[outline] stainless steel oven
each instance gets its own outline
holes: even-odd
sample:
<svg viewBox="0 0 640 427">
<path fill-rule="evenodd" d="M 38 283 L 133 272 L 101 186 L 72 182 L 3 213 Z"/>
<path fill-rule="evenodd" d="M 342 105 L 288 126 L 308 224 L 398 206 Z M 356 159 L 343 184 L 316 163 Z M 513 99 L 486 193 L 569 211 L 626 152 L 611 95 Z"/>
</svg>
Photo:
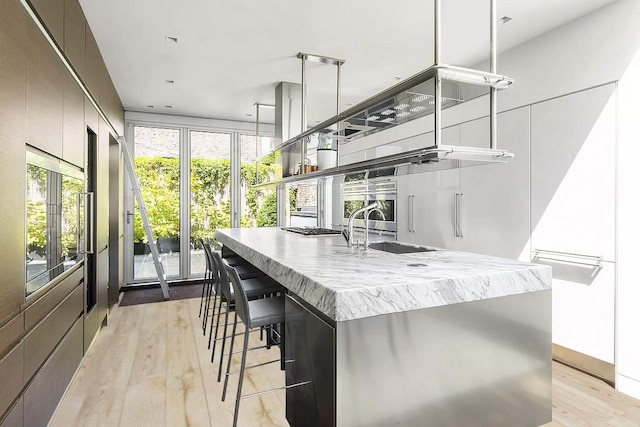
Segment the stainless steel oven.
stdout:
<svg viewBox="0 0 640 427">
<path fill-rule="evenodd" d="M 365 180 L 345 182 L 343 186 L 343 225 L 347 227 L 349 216 L 358 209 L 377 201 L 378 201 L 384 214 L 384 218 L 377 211 L 373 211 L 369 217 L 369 228 L 373 230 L 377 230 L 395 233 L 397 229 L 396 216 L 397 218 L 397 183 L 389 178 L 377 180 Z M 364 228 L 365 224 L 362 217 L 354 219 L 354 226 Z"/>
</svg>

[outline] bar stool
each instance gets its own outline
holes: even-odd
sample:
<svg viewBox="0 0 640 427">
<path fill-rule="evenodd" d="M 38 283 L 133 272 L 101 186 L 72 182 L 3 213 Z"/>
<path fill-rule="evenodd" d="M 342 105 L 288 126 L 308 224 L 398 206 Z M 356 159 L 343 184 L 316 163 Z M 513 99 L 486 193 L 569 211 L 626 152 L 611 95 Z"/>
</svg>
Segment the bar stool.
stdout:
<svg viewBox="0 0 640 427">
<path fill-rule="evenodd" d="M 310 384 L 310 380 L 282 387 L 275 388 L 245 395 L 242 395 L 242 388 L 245 370 L 277 362 L 282 362 L 282 356 L 284 345 L 281 338 L 281 358 L 251 366 L 246 366 L 247 351 L 267 347 L 265 346 L 248 349 L 249 334 L 252 330 L 277 324 L 283 325 L 285 321 L 285 299 L 284 295 L 255 300 L 249 300 L 244 284 L 240 279 L 235 268 L 225 264 L 224 268 L 231 283 L 236 297 L 236 303 L 234 321 L 231 338 L 230 351 L 227 365 L 222 397 L 222 401 L 225 400 L 229 376 L 239 372 L 239 377 L 234 414 L 233 427 L 237 426 L 240 402 L 242 398 L 251 397 L 270 392 Z M 230 372 L 231 358 L 234 353 L 233 349 L 236 332 L 238 316 L 243 323 L 245 328 L 240 371 Z"/>
<path fill-rule="evenodd" d="M 213 250 L 208 242 L 203 242 L 203 246 L 207 262 L 207 266 L 211 269 L 211 276 L 206 289 L 205 294 L 205 304 L 203 321 L 202 325 L 203 335 L 206 335 L 206 329 L 209 317 L 214 318 L 215 308 L 215 297 L 219 295 L 219 272 L 216 266 L 212 255 L 219 252 Z M 230 258 L 230 263 L 237 267 L 241 278 L 246 279 L 264 276 L 265 274 L 242 258 L 238 256 Z M 212 297 L 214 298 L 214 305 L 210 306 Z M 211 341 L 209 338 L 208 348 L 211 348 Z M 210 317 L 209 315 L 209 311 L 211 307 L 212 313 Z"/>
<path fill-rule="evenodd" d="M 205 298 L 206 289 L 212 285 L 210 280 L 213 280 L 213 270 L 209 258 L 207 254 L 207 249 L 204 247 L 205 243 L 202 239 L 197 239 L 198 243 L 200 243 L 205 253 L 206 268 L 203 283 L 202 292 L 199 311 L 199 317 L 203 316 L 202 315 Z"/>
<path fill-rule="evenodd" d="M 219 364 L 217 381 L 221 382 L 222 368 L 224 359 L 227 335 L 229 320 L 229 312 L 235 309 L 235 293 L 231 287 L 225 265 L 228 265 L 217 252 L 212 252 L 213 266 L 217 269 L 219 276 L 219 289 L 221 297 L 219 301 L 211 359 L 212 364 L 215 359 L 215 353 L 217 341 L 222 340 L 222 344 Z M 284 292 L 284 288 L 276 281 L 267 276 L 255 278 L 243 279 L 238 272 L 241 266 L 234 266 L 234 270 L 238 276 L 239 281 L 247 298 L 253 300 L 275 294 Z M 223 299 L 226 302 L 224 324 L 221 338 L 218 338 Z M 213 325 L 213 321 L 211 322 L 210 339 L 212 333 Z"/>
</svg>

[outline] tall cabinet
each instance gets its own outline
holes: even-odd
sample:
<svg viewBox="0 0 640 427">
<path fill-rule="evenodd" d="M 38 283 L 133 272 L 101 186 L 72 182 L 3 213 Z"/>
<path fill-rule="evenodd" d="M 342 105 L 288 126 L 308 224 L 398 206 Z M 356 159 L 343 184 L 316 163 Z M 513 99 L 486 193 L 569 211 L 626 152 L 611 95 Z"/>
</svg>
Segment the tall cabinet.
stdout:
<svg viewBox="0 0 640 427">
<path fill-rule="evenodd" d="M 615 212 L 616 123 L 615 85 L 609 84 L 536 104 L 531 107 L 531 242 L 533 262 L 547 263 L 553 267 L 553 339 L 555 356 L 605 378 L 613 380 L 615 321 Z"/>
</svg>

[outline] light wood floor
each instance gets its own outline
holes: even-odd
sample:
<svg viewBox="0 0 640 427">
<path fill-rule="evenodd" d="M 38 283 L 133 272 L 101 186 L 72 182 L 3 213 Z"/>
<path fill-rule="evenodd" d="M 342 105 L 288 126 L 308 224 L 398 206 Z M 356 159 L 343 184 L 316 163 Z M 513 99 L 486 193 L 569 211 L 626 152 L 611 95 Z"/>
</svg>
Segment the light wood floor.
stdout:
<svg viewBox="0 0 640 427">
<path fill-rule="evenodd" d="M 231 378 L 227 402 L 220 402 L 222 386 L 214 380 L 218 364 L 211 364 L 198 317 L 199 299 L 192 299 L 113 308 L 109 316 L 109 325 L 103 329 L 93 344 L 51 422 L 51 426 L 230 426 L 233 414 L 237 376 Z M 617 392 L 603 382 L 555 362 L 553 368 L 553 421 L 543 427 L 640 427 L 640 402 Z M 271 426 L 288 426 L 284 412 L 284 392 L 277 392 L 242 400 L 239 425 L 244 427 Z M 277 363 L 247 371 L 243 394 L 283 385 L 284 377 Z M 279 358 L 279 351 L 274 348 L 268 351 L 260 350 L 249 353 L 248 363 L 252 364 Z"/>
</svg>

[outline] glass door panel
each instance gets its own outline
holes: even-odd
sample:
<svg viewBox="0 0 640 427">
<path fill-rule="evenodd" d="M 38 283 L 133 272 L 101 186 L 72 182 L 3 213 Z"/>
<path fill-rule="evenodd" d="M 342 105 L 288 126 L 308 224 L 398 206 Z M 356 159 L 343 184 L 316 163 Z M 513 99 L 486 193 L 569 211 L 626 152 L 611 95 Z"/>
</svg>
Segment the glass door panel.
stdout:
<svg viewBox="0 0 640 427">
<path fill-rule="evenodd" d="M 273 179 L 275 164 L 269 162 L 264 159 L 257 165 L 256 161 L 265 153 L 271 152 L 275 145 L 275 138 L 261 136 L 257 145 L 255 135 L 240 135 L 241 171 L 240 193 L 241 197 L 241 227 L 263 227 L 276 226 L 276 193 L 274 188 L 251 188 L 255 184 Z M 256 166 L 258 166 L 258 173 L 256 176 Z"/>
<path fill-rule="evenodd" d="M 179 160 L 180 131 L 176 129 L 134 126 L 134 135 L 135 165 L 143 198 L 147 209 L 152 230 L 157 241 L 161 260 L 167 277 L 180 277 L 179 259 L 180 253 L 180 168 Z M 134 282 L 157 278 L 139 211 L 136 205 L 134 219 L 133 242 L 134 248 L 133 276 Z"/>
<path fill-rule="evenodd" d="M 206 267 L 203 249 L 199 240 L 213 241 L 215 237 L 215 230 L 219 228 L 228 228 L 231 224 L 231 204 L 230 200 L 231 188 L 231 134 L 223 133 L 196 131 L 189 132 L 191 150 L 190 154 L 191 202 L 190 207 L 191 223 L 190 268 L 191 276 L 200 276 L 204 274 Z"/>
</svg>

